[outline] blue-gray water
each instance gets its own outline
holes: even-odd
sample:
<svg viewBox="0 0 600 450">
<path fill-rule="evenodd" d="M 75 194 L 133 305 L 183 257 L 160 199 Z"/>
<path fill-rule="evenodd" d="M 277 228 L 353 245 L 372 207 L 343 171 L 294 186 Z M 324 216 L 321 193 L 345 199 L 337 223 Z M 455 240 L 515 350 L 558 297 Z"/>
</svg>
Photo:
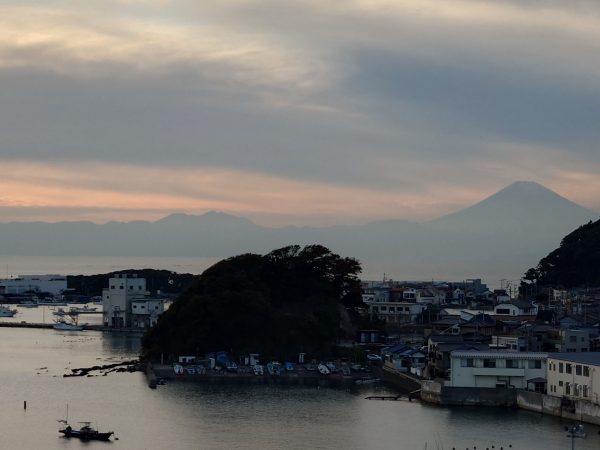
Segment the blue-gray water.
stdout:
<svg viewBox="0 0 600 450">
<path fill-rule="evenodd" d="M 155 390 L 148 389 L 142 374 L 111 374 L 97 377 L 62 378 L 69 368 L 85 367 L 136 356 L 139 346 L 139 338 L 120 334 L 106 335 L 96 332 L 73 333 L 44 330 L 0 328 L 0 388 L 2 404 L 0 411 L 0 449 L 78 449 L 82 448 L 260 450 L 291 449 L 375 449 L 379 450 L 463 449 L 500 447 L 524 450 L 547 450 L 570 449 L 570 442 L 561 427 L 568 422 L 523 411 L 503 409 L 433 407 L 414 402 L 370 401 L 363 399 L 370 391 L 350 392 L 340 390 L 292 387 L 258 386 L 213 386 L 184 382 L 172 382 Z M 64 417 L 68 403 L 70 420 L 94 420 L 100 428 L 114 430 L 119 440 L 112 443 L 84 443 L 59 437 L 56 419 Z M 587 426 L 589 438 L 577 442 L 577 449 L 600 449 L 599 428 Z M 27 410 L 22 409 L 24 399 L 28 403 Z"/>
</svg>

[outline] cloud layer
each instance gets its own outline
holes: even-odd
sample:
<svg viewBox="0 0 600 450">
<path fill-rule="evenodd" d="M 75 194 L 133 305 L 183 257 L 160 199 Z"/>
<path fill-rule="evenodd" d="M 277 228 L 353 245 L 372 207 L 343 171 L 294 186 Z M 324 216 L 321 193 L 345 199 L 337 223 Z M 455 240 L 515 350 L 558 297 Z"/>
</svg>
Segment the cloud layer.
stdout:
<svg viewBox="0 0 600 450">
<path fill-rule="evenodd" d="M 382 218 L 425 219 L 471 204 L 516 179 L 533 179 L 588 207 L 600 210 L 599 153 L 600 123 L 600 7 L 594 2 L 428 1 L 350 0 L 345 2 L 229 0 L 217 2 L 116 0 L 100 2 L 48 1 L 42 7 L 31 2 L 0 2 L 0 160 L 8 176 L 0 180 L 2 222 L 21 218 L 106 220 L 156 217 L 168 212 L 219 209 L 248 216 L 267 224 L 360 222 Z"/>
</svg>

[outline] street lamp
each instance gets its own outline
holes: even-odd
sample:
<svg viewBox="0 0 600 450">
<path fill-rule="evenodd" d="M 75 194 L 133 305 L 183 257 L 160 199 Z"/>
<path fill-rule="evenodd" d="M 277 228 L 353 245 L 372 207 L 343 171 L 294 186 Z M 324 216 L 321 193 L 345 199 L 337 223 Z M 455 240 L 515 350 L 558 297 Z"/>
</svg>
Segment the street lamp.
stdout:
<svg viewBox="0 0 600 450">
<path fill-rule="evenodd" d="M 566 426 L 565 425 L 564 430 L 568 432 L 567 437 L 570 437 L 572 442 L 571 449 L 574 450 L 575 448 L 575 440 L 576 438 L 580 438 L 584 439 L 586 438 L 586 434 L 584 428 L 582 424 L 577 424 L 570 427 Z"/>
</svg>

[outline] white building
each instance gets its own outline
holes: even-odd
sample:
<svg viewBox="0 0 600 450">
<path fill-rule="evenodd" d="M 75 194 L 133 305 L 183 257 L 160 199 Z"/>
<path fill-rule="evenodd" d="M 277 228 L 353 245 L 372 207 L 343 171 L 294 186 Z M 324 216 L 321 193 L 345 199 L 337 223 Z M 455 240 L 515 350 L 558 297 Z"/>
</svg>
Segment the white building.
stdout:
<svg viewBox="0 0 600 450">
<path fill-rule="evenodd" d="M 492 336 L 491 339 L 490 348 L 496 350 L 504 351 L 523 352 L 528 351 L 528 338 L 521 336 Z"/>
<path fill-rule="evenodd" d="M 531 304 L 525 301 L 520 301 L 514 300 L 507 303 L 501 303 L 495 306 L 494 311 L 494 315 L 509 316 L 536 316 L 537 312 L 537 306 Z"/>
<path fill-rule="evenodd" d="M 26 276 L 19 276 L 2 280 L 0 280 L 0 294 L 23 294 L 28 291 L 39 292 L 47 292 L 56 296 L 61 295 L 67 288 L 67 280 L 66 276 L 60 275 L 28 275 Z"/>
<path fill-rule="evenodd" d="M 135 299 L 144 299 L 146 296 L 146 282 L 145 278 L 139 278 L 134 274 L 116 274 L 115 277 L 109 279 L 109 287 L 103 290 L 103 321 L 105 326 L 116 327 L 131 327 L 133 323 L 132 312 L 132 301 Z"/>
<path fill-rule="evenodd" d="M 431 288 L 425 289 L 418 289 L 417 292 L 416 302 L 420 304 L 424 304 L 439 305 L 444 304 L 446 300 L 446 296 L 445 292 L 437 289 Z"/>
<path fill-rule="evenodd" d="M 365 302 L 368 306 L 370 315 L 384 321 L 392 323 L 408 323 L 413 322 L 426 307 L 427 305 L 407 302 L 375 302 L 371 303 Z"/>
<path fill-rule="evenodd" d="M 451 352 L 450 361 L 450 386 L 457 387 L 480 387 L 485 388 L 508 387 L 518 389 L 534 389 L 539 387 L 543 389 L 546 377 L 546 361 L 549 353 L 535 352 L 498 352 L 460 351 Z"/>
<path fill-rule="evenodd" d="M 133 299 L 131 303 L 132 322 L 132 326 L 138 328 L 148 328 L 154 326 L 164 311 L 164 300 L 159 298 L 142 298 L 140 299 Z"/>
<path fill-rule="evenodd" d="M 548 356 L 548 366 L 547 379 L 548 385 L 547 394 L 556 397 L 565 397 L 570 399 L 587 400 L 600 405 L 600 352 L 588 352 L 586 353 L 553 353 Z"/>
</svg>

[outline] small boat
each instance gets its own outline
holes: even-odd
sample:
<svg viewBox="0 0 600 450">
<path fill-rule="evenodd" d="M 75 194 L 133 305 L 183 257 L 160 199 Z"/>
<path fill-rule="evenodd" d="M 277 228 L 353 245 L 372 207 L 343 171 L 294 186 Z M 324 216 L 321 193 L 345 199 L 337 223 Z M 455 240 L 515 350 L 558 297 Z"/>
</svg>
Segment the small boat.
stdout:
<svg viewBox="0 0 600 450">
<path fill-rule="evenodd" d="M 17 312 L 17 310 L 15 309 L 11 309 L 3 305 L 0 305 L 0 317 L 13 317 Z"/>
<path fill-rule="evenodd" d="M 268 363 L 267 363 L 266 367 L 269 374 L 270 375 L 274 375 L 276 376 L 281 375 L 282 370 L 280 362 L 272 361 Z"/>
<path fill-rule="evenodd" d="M 100 432 L 92 427 L 90 422 L 80 422 L 82 425 L 80 429 L 76 430 L 71 427 L 66 420 L 59 420 L 66 426 L 62 429 L 59 429 L 59 433 L 65 434 L 63 435 L 68 438 L 75 437 L 85 441 L 92 440 L 109 441 L 114 432 L 111 431 L 107 432 Z"/>
<path fill-rule="evenodd" d="M 55 330 L 66 331 L 82 331 L 83 329 L 83 325 L 79 325 L 73 318 L 71 321 L 67 321 L 64 317 L 60 319 L 55 321 L 53 327 Z"/>
<path fill-rule="evenodd" d="M 329 369 L 325 364 L 321 363 L 319 363 L 317 367 L 318 372 L 323 375 L 328 375 L 331 373 Z"/>
</svg>

